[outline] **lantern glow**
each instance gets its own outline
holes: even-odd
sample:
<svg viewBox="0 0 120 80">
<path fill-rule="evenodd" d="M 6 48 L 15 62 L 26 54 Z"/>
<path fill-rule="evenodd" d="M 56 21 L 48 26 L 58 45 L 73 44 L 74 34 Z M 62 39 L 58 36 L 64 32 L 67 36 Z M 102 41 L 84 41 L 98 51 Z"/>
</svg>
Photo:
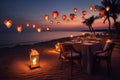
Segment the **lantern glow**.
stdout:
<svg viewBox="0 0 120 80">
<path fill-rule="evenodd" d="M 4 23 L 7 28 L 10 28 L 12 25 L 12 20 L 8 19 L 4 20 Z"/>
<path fill-rule="evenodd" d="M 39 54 L 37 50 L 35 49 L 31 49 L 30 54 L 30 69 L 40 68 L 38 67 L 40 67 L 39 60 Z"/>
<path fill-rule="evenodd" d="M 47 22 L 49 19 L 49 15 L 45 15 L 44 18 Z"/>
<path fill-rule="evenodd" d="M 57 52 L 60 52 L 60 43 L 59 42 L 55 44 L 55 48 Z"/>
<path fill-rule="evenodd" d="M 79 11 L 77 10 L 79 9 L 75 8 L 72 10 L 76 13 Z"/>
<path fill-rule="evenodd" d="M 38 27 L 36 28 L 37 32 L 41 32 L 42 31 L 41 27 Z"/>
<path fill-rule="evenodd" d="M 70 14 L 70 18 L 72 21 L 75 17 L 75 14 L 73 13 Z"/>
<path fill-rule="evenodd" d="M 110 9 L 110 7 L 108 6 L 106 6 L 106 11 L 109 11 Z"/>
<path fill-rule="evenodd" d="M 58 19 L 57 18 L 59 15 L 58 11 L 53 11 L 52 15 L 54 19 Z"/>
<path fill-rule="evenodd" d="M 62 18 L 64 20 L 66 20 L 67 16 L 65 15 L 63 15 Z"/>
<path fill-rule="evenodd" d="M 18 32 L 22 32 L 22 25 L 18 25 L 17 27 L 16 25 L 16 29 Z"/>
<path fill-rule="evenodd" d="M 33 22 L 32 27 L 35 28 L 36 26 L 35 22 L 34 24 Z"/>
<path fill-rule="evenodd" d="M 104 16 L 105 12 L 104 10 L 100 10 L 99 14 L 100 16 Z"/>
</svg>

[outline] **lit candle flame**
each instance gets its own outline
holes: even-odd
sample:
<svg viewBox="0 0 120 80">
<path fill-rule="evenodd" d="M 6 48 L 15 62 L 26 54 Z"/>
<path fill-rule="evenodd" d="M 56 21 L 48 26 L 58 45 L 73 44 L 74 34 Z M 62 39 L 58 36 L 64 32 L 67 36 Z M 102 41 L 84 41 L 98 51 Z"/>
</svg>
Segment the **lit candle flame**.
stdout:
<svg viewBox="0 0 120 80">
<path fill-rule="evenodd" d="M 34 66 L 36 63 L 37 59 L 35 57 L 32 62 L 33 62 Z"/>
</svg>

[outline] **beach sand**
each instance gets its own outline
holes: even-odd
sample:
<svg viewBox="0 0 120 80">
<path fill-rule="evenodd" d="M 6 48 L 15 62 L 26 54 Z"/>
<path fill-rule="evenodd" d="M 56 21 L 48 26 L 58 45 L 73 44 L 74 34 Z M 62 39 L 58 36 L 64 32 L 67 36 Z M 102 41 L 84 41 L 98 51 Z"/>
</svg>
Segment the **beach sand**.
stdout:
<svg viewBox="0 0 120 80">
<path fill-rule="evenodd" d="M 70 70 L 70 64 L 69 62 L 65 62 L 63 69 L 61 69 L 61 63 L 58 58 L 59 58 L 59 52 L 56 51 L 54 46 L 57 42 L 61 42 L 64 41 L 69 40 L 69 38 L 65 38 L 63 39 L 59 39 L 46 42 L 43 42 L 32 45 L 18 45 L 14 47 L 10 48 L 1 48 L 0 51 L 0 80 L 120 80 L 120 49 L 116 48 L 114 49 L 112 57 L 112 65 L 113 71 L 111 75 L 107 75 L 106 69 L 106 65 L 103 61 L 102 65 L 99 70 L 97 70 L 92 74 L 91 75 L 83 72 L 81 72 L 79 65 L 80 64 L 75 64 L 73 67 L 73 71 L 71 75 Z M 30 70 L 29 66 L 30 64 L 30 59 L 29 55 L 30 53 L 30 49 L 36 49 L 40 54 L 40 68 L 35 68 L 37 69 Z"/>
</svg>

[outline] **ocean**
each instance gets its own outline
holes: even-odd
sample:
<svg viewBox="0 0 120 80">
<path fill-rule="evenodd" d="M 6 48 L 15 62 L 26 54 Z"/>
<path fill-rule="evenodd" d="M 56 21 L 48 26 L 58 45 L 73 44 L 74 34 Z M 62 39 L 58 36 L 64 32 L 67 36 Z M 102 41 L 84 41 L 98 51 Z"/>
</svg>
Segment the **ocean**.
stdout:
<svg viewBox="0 0 120 80">
<path fill-rule="evenodd" d="M 19 33 L 0 33 L 0 48 L 5 47 L 12 47 L 16 45 L 21 45 L 32 44 L 40 42 L 43 42 L 55 39 L 67 37 L 70 37 L 70 35 L 78 36 L 81 35 L 82 32 L 74 32 L 66 31 L 67 32 L 62 31 L 54 32 L 56 31 L 52 32 L 39 32 L 41 33 L 35 32 L 25 32 L 21 33 L 23 32 Z"/>
</svg>

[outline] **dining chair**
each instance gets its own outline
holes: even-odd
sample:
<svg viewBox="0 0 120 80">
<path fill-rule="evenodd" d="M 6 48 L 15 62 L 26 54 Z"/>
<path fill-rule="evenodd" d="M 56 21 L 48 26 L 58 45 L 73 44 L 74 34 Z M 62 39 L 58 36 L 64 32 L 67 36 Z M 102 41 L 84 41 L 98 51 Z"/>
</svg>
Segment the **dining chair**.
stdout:
<svg viewBox="0 0 120 80">
<path fill-rule="evenodd" d="M 62 62 L 61 66 L 63 69 L 63 61 L 69 61 L 71 62 L 71 68 L 72 70 L 73 62 L 74 60 L 78 60 L 79 64 L 80 62 L 80 67 L 82 71 L 81 58 L 81 53 L 76 51 L 73 47 L 73 45 L 68 43 L 61 43 L 60 46 L 60 53 L 59 60 L 61 60 Z"/>
<path fill-rule="evenodd" d="M 111 60 L 112 52 L 114 48 L 115 44 L 112 40 L 110 41 L 106 41 L 106 42 L 103 49 L 95 52 L 94 57 L 95 64 L 98 63 L 100 63 L 100 61 L 106 61 L 107 67 L 107 71 L 109 74 L 112 69 L 111 62 Z"/>
</svg>

